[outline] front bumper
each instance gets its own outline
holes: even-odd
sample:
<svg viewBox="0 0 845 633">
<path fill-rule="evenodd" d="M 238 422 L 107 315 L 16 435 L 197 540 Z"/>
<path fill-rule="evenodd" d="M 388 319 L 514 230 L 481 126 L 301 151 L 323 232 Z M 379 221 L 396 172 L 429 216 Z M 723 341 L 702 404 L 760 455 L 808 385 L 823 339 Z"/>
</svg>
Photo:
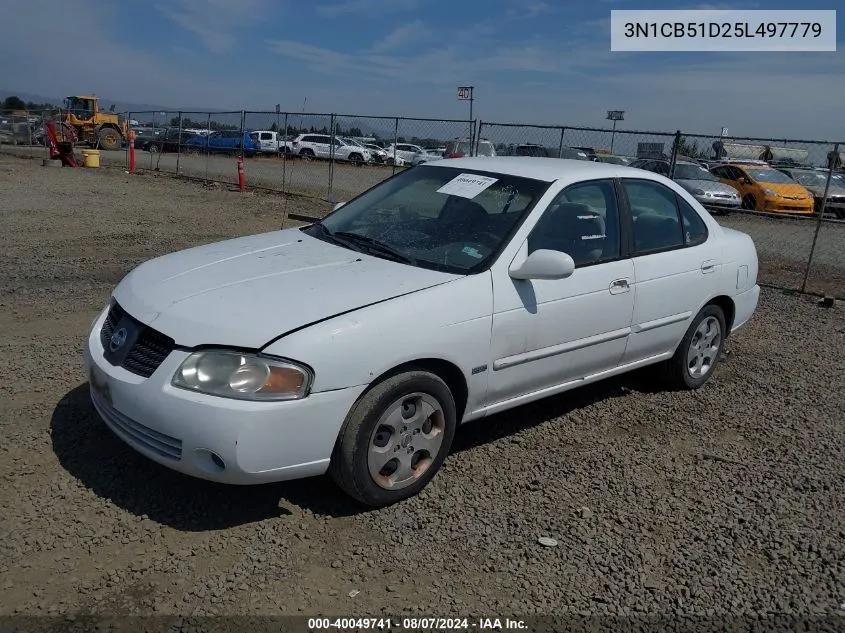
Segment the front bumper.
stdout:
<svg viewBox="0 0 845 633">
<path fill-rule="evenodd" d="M 84 366 L 90 379 L 92 404 L 107 426 L 122 440 L 138 452 L 166 467 L 199 478 L 231 484 L 253 484 L 294 479 L 322 474 L 327 470 L 332 451 L 345 417 L 365 386 L 311 394 L 302 400 L 279 402 L 250 402 L 203 395 L 170 386 L 170 378 L 189 353 L 178 349 L 172 352 L 148 379 L 106 362 L 99 335 L 106 314 L 105 310 L 95 322 L 84 347 Z"/>
<path fill-rule="evenodd" d="M 762 211 L 767 212 L 802 214 L 814 214 L 814 202 L 812 199 L 804 200 L 795 200 L 766 198 L 762 202 Z"/>
<path fill-rule="evenodd" d="M 692 194 L 699 203 L 706 208 L 712 207 L 719 209 L 739 209 L 741 205 L 741 200 L 738 198 L 725 198 Z"/>
</svg>

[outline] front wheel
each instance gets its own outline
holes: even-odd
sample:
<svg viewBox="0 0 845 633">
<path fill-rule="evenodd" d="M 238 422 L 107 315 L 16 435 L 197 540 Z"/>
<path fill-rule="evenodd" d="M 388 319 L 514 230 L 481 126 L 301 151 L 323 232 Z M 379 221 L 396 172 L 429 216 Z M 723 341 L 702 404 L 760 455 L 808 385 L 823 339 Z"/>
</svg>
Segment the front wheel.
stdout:
<svg viewBox="0 0 845 633">
<path fill-rule="evenodd" d="M 690 390 L 699 388 L 711 377 L 721 356 L 727 331 L 724 313 L 720 307 L 711 304 L 704 307 L 694 319 L 668 365 L 670 377 L 677 386 Z"/>
<path fill-rule="evenodd" d="M 756 210 L 756 202 L 755 197 L 749 194 L 742 198 L 742 208 L 744 209 L 753 211 Z"/>
<path fill-rule="evenodd" d="M 359 399 L 349 412 L 334 449 L 329 470 L 334 481 L 348 494 L 364 504 L 375 507 L 390 505 L 417 494 L 433 479 L 449 452 L 457 425 L 455 401 L 446 383 L 434 374 L 419 369 L 394 375 L 375 385 Z"/>
</svg>

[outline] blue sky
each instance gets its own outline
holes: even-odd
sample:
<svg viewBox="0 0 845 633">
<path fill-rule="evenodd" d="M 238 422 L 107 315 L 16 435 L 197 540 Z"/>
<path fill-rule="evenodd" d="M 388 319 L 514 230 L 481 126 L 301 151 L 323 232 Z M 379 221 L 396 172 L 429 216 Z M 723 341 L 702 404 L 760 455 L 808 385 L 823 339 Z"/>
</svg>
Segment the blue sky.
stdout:
<svg viewBox="0 0 845 633">
<path fill-rule="evenodd" d="M 820 138 L 845 138 L 845 11 L 840 0 L 715 3 L 653 0 L 303 0 L 124 0 L 31 0 L 17 4 L 0 25 L 0 89 L 55 96 L 92 92 L 112 100 L 182 108 L 255 109 L 300 111 L 305 97 L 308 111 L 375 115 L 466 118 L 468 106 L 455 100 L 456 85 L 476 86 L 475 115 L 482 120 L 602 126 L 606 109 L 626 110 L 626 128 L 712 132 L 727 125 L 733 134 Z M 611 9 L 683 9 L 702 8 L 837 9 L 838 51 L 823 53 L 622 53 L 610 51 L 609 19 Z"/>
</svg>

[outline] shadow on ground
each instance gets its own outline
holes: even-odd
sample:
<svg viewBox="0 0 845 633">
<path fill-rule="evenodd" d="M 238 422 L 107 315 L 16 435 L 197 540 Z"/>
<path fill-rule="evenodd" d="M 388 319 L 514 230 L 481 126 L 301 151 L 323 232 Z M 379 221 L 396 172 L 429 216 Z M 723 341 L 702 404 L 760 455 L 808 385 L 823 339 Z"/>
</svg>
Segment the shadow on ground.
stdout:
<svg viewBox="0 0 845 633">
<path fill-rule="evenodd" d="M 341 517 L 369 511 L 344 495 L 327 476 L 296 481 L 254 486 L 229 486 L 192 478 L 170 470 L 137 453 L 114 435 L 99 418 L 90 402 L 88 383 L 83 383 L 64 396 L 54 410 L 51 421 L 51 436 L 53 448 L 61 465 L 74 477 L 99 496 L 138 516 L 145 515 L 155 521 L 182 531 L 201 531 L 218 530 L 291 514 L 284 507 L 285 501 L 319 515 Z M 528 405 L 461 427 L 455 439 L 452 453 L 464 451 L 539 425 L 600 400 L 624 395 L 630 389 L 653 391 L 655 382 L 647 374 L 638 372 L 620 379 L 613 379 Z"/>
</svg>

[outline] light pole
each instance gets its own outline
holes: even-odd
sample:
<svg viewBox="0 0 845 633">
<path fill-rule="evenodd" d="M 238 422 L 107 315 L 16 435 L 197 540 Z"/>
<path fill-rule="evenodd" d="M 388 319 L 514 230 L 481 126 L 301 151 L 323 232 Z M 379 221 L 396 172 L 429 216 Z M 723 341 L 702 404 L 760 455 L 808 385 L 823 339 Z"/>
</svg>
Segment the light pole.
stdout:
<svg viewBox="0 0 845 633">
<path fill-rule="evenodd" d="M 613 110 L 609 110 L 605 119 L 613 121 L 612 136 L 610 149 L 610 153 L 613 154 L 613 150 L 615 137 L 615 133 L 616 125 L 617 121 L 624 120 L 624 111 Z"/>
<path fill-rule="evenodd" d="M 457 96 L 458 100 L 464 100 L 469 101 L 469 109 L 470 131 L 469 139 L 470 141 L 470 156 L 474 155 L 474 150 L 473 139 L 474 135 L 473 114 L 473 103 L 474 99 L 473 94 L 474 86 L 460 86 L 457 91 Z"/>
</svg>

